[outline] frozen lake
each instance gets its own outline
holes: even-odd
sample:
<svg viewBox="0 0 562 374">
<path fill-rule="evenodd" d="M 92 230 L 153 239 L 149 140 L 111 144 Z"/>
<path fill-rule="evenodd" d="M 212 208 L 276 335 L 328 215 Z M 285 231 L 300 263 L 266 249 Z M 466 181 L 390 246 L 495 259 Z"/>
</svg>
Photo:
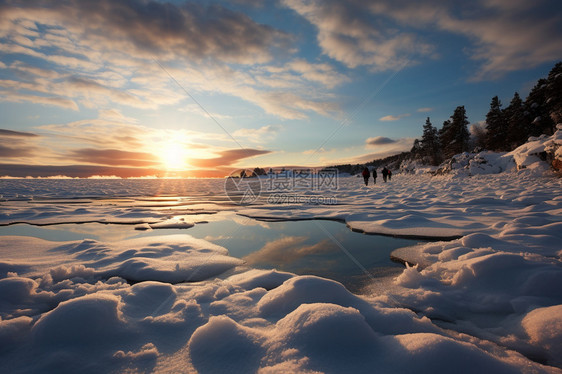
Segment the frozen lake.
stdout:
<svg viewBox="0 0 562 374">
<path fill-rule="evenodd" d="M 561 366 L 562 281 L 561 250 L 562 216 L 561 179 L 541 176 L 523 171 L 496 175 L 436 177 L 397 174 L 390 183 L 365 187 L 359 178 L 340 177 L 337 190 L 323 193 L 335 204 L 315 204 L 322 191 L 297 191 L 299 196 L 283 203 L 262 198 L 247 206 L 236 205 L 224 194 L 224 180 L 0 180 L 0 338 L 9 349 L 0 352 L 1 372 L 75 372 L 87 362 L 90 372 L 119 372 L 131 367 L 133 372 L 220 372 L 236 366 L 241 371 L 347 372 L 446 372 L 455 367 L 471 372 L 502 372 L 556 373 Z M 389 260 L 390 251 L 403 246 L 425 266 L 406 268 Z M 442 239 L 435 241 L 412 240 L 407 238 Z"/>
<path fill-rule="evenodd" d="M 35 237 L 51 241 L 71 241 L 89 239 L 107 242 L 162 235 L 188 234 L 200 239 L 204 239 L 227 248 L 231 256 L 243 259 L 249 267 L 261 269 L 276 269 L 302 275 L 316 275 L 332 279 L 342 283 L 352 292 L 361 293 L 364 287 L 376 279 L 399 275 L 404 267 L 390 260 L 390 253 L 395 249 L 419 244 L 420 240 L 415 240 L 377 235 L 367 235 L 354 232 L 343 223 L 331 220 L 263 221 L 237 215 L 232 212 L 224 211 L 212 214 L 200 214 L 193 216 L 178 216 L 174 218 L 194 221 L 195 225 L 189 228 L 172 228 L 148 230 L 136 230 L 134 225 L 126 225 L 91 223 L 73 223 L 38 226 L 26 224 L 17 224 L 6 226 L 0 226 L 0 236 L 10 235 Z"/>
</svg>

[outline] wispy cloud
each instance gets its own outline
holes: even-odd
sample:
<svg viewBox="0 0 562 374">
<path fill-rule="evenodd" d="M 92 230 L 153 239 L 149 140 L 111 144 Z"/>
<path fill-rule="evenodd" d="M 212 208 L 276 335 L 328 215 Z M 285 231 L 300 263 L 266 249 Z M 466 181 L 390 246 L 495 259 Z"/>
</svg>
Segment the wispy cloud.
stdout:
<svg viewBox="0 0 562 374">
<path fill-rule="evenodd" d="M 33 133 L 16 131 L 4 129 L 0 129 L 0 137 L 22 137 L 27 138 L 32 137 L 38 137 L 38 135 Z"/>
<path fill-rule="evenodd" d="M 318 83 L 328 88 L 332 88 L 350 80 L 342 73 L 336 71 L 332 65 L 325 63 L 318 63 L 314 64 L 302 59 L 297 59 L 290 62 L 286 65 L 287 68 L 296 73 L 305 80 Z"/>
<path fill-rule="evenodd" d="M 407 65 L 415 64 L 414 56 L 429 56 L 434 49 L 432 45 L 419 38 L 416 34 L 405 31 L 400 31 L 388 25 L 388 20 L 376 19 L 369 17 L 372 13 L 369 8 L 368 2 L 335 0 L 323 1 L 283 0 L 283 4 L 294 10 L 316 27 L 318 32 L 317 37 L 318 42 L 324 53 L 352 68 L 363 65 L 368 66 L 373 70 L 394 70 Z"/>
<path fill-rule="evenodd" d="M 363 163 L 372 161 L 376 159 L 380 159 L 410 150 L 414 140 L 413 138 L 405 138 L 391 139 L 383 137 L 377 137 L 366 140 L 364 149 L 369 150 L 375 150 L 369 153 L 353 157 L 347 160 L 348 163 Z"/>
<path fill-rule="evenodd" d="M 419 108 L 415 111 L 422 113 L 427 113 L 433 111 L 433 108 L 429 107 L 422 107 L 424 108 Z"/>
<path fill-rule="evenodd" d="M 134 118 L 128 117 L 122 114 L 122 112 L 117 109 L 101 109 L 98 114 L 100 119 L 105 119 L 111 121 L 118 121 L 122 123 L 136 123 L 139 121 L 138 120 Z"/>
<path fill-rule="evenodd" d="M 62 42 L 67 42 L 65 32 L 71 32 L 80 38 L 83 44 L 94 47 L 121 51 L 125 54 L 148 57 L 156 55 L 163 59 L 185 58 L 202 60 L 211 56 L 220 60 L 238 63 L 262 63 L 271 59 L 271 48 L 285 43 L 287 36 L 282 32 L 255 22 L 244 14 L 232 11 L 220 6 L 203 6 L 196 3 L 186 3 L 180 6 L 170 3 L 132 1 L 124 3 L 107 0 L 69 0 L 71 1 L 49 3 L 49 8 L 37 2 L 15 1 L 0 7 L 4 18 L 12 21 L 36 36 L 38 32 L 33 23 L 22 24 L 22 20 L 30 20 L 35 23 L 41 23 L 43 27 L 55 29 L 55 33 L 49 33 L 53 41 L 57 35 Z M 35 40 L 27 39 L 26 44 L 36 46 Z M 60 56 L 68 59 L 66 63 L 71 64 L 72 56 Z"/>
<path fill-rule="evenodd" d="M 559 58 L 562 45 L 561 13 L 553 10 L 559 8 L 559 0 L 540 0 L 533 2 L 502 0 L 471 2 L 456 0 L 447 2 L 432 0 L 421 2 L 414 0 L 365 2 L 360 0 L 335 0 L 323 1 L 283 0 L 283 4 L 293 9 L 317 28 L 317 40 L 326 55 L 351 67 L 364 65 L 376 70 L 395 70 L 400 66 L 414 64 L 420 60 L 438 57 L 439 53 L 437 46 L 424 32 L 429 28 L 443 32 L 465 36 L 472 46 L 464 49 L 471 59 L 481 62 L 480 68 L 472 78 L 477 79 L 497 78 L 508 72 L 533 67 Z"/>
<path fill-rule="evenodd" d="M 256 143 L 260 143 L 262 144 L 270 141 L 276 137 L 282 126 L 274 125 L 266 125 L 268 126 L 263 126 L 257 129 L 242 128 L 237 130 L 232 133 L 233 137 L 238 138 L 243 138 L 251 142 Z"/>
<path fill-rule="evenodd" d="M 77 104 L 73 100 L 62 97 L 54 96 L 44 96 L 21 93 L 0 90 L 0 101 L 19 103 L 30 102 L 45 105 L 50 105 L 72 110 L 76 111 L 79 109 Z"/>
<path fill-rule="evenodd" d="M 305 155 L 310 155 L 321 154 L 329 152 L 329 151 L 324 148 L 325 147 L 321 147 L 317 149 L 312 149 L 306 150 L 302 152 Z"/>
<path fill-rule="evenodd" d="M 2 144 L 2 140 L 0 138 L 0 157 L 5 158 L 13 158 L 30 157 L 35 154 L 34 149 L 30 147 L 22 147 L 21 145 L 13 144 L 10 145 Z"/>
<path fill-rule="evenodd" d="M 472 45 L 464 50 L 470 58 L 481 63 L 473 78 L 477 80 L 498 78 L 509 72 L 534 67 L 542 63 L 559 59 L 562 48 L 562 15 L 553 9 L 558 9 L 560 4 L 557 0 L 539 0 L 534 2 L 503 0 L 468 2 L 460 0 L 450 1 L 445 3 L 439 0 L 432 0 L 421 2 L 413 0 L 399 1 L 384 0 L 364 5 L 378 16 L 393 20 L 401 25 L 422 30 L 430 27 L 440 31 L 465 36 Z"/>
<path fill-rule="evenodd" d="M 34 102 L 77 110 L 78 104 L 86 108 L 101 108 L 119 105 L 142 109 L 157 109 L 162 106 L 190 102 L 188 98 L 159 66 L 165 66 L 177 81 L 189 91 L 235 96 L 255 105 L 269 114 L 288 119 L 302 119 L 313 113 L 332 115 L 339 110 L 338 102 L 325 93 L 325 89 L 331 89 L 348 79 L 327 63 L 313 63 L 291 57 L 291 37 L 283 31 L 256 22 L 241 12 L 233 11 L 220 6 L 187 3 L 180 6 L 169 3 L 134 1 L 124 3 L 111 1 L 75 0 L 51 3 L 48 8 L 36 2 L 16 1 L 0 6 L 4 21 L 0 27 L 0 51 L 13 55 L 27 55 L 44 61 L 51 69 L 47 69 L 18 62 L 1 66 L 16 73 L 11 90 L 0 93 L 0 100 L 16 102 Z M 272 57 L 281 55 L 276 51 L 282 51 L 289 59 L 287 63 L 274 61 Z M 245 64 L 249 69 L 231 69 L 230 64 Z M 320 85 L 323 90 L 313 90 L 314 85 Z M 275 72 L 269 69 L 273 66 L 281 71 Z"/>
<path fill-rule="evenodd" d="M 412 114 L 406 113 L 405 114 L 395 115 L 388 115 L 380 118 L 379 120 L 382 121 L 397 121 L 405 117 L 407 117 L 411 115 Z"/>
<path fill-rule="evenodd" d="M 398 141 L 385 137 L 380 136 L 376 137 L 368 138 L 365 143 L 369 146 L 375 146 L 393 144 L 397 142 Z"/>
<path fill-rule="evenodd" d="M 114 88 L 84 77 L 75 76 L 71 76 L 61 85 L 67 92 L 69 96 L 76 97 L 80 97 L 83 105 L 90 108 L 97 108 L 110 103 L 117 103 L 138 108 L 154 108 L 158 107 L 151 100 L 144 100 L 140 97 L 129 92 L 131 91 Z"/>
<path fill-rule="evenodd" d="M 210 158 L 204 159 L 198 159 L 192 158 L 189 163 L 193 166 L 201 168 L 213 168 L 231 166 L 244 159 L 250 158 L 270 153 L 272 152 L 268 150 L 264 150 L 252 149 L 246 148 L 248 149 L 235 149 L 225 150 L 218 152 L 218 156 Z"/>
<path fill-rule="evenodd" d="M 160 163 L 159 159 L 153 154 L 145 152 L 133 152 L 114 149 L 101 149 L 85 148 L 71 151 L 68 156 L 73 159 L 82 163 L 88 163 L 101 165 L 122 166 L 128 166 L 141 167 L 154 166 Z"/>
<path fill-rule="evenodd" d="M 36 134 L 28 132 L 23 132 L 4 129 L 0 129 L 0 157 L 14 161 L 23 161 L 30 160 L 30 158 L 34 157 L 40 152 L 37 144 L 40 140 L 40 136 Z"/>
</svg>

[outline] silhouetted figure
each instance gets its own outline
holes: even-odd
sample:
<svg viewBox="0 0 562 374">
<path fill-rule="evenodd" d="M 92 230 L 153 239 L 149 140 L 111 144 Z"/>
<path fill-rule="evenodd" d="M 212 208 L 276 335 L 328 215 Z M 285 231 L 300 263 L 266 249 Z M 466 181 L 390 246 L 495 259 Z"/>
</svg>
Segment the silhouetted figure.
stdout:
<svg viewBox="0 0 562 374">
<path fill-rule="evenodd" d="M 388 174 L 388 170 L 385 166 L 382 171 L 383 179 L 384 182 L 388 181 L 387 180 Z"/>
<path fill-rule="evenodd" d="M 362 175 L 364 179 L 365 185 L 368 186 L 368 182 L 370 177 L 370 172 L 368 168 L 366 167 L 365 167 L 362 172 Z"/>
<path fill-rule="evenodd" d="M 372 174 L 374 180 L 373 184 L 376 184 L 377 174 L 377 173 L 376 169 L 373 169 Z"/>
<path fill-rule="evenodd" d="M 391 181 L 392 173 L 390 169 L 388 169 L 388 180 Z"/>
</svg>

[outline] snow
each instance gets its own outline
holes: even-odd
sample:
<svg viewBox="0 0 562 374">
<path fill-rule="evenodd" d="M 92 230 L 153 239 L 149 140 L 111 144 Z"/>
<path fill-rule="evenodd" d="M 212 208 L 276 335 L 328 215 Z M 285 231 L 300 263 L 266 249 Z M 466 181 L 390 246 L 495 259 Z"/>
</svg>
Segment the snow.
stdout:
<svg viewBox="0 0 562 374">
<path fill-rule="evenodd" d="M 186 222 L 184 218 L 173 218 L 165 221 L 147 225 L 152 229 L 165 228 L 175 229 L 174 228 L 184 229 L 182 228 L 189 228 L 194 226 L 194 223 L 190 222 Z"/>
<path fill-rule="evenodd" d="M 493 152 L 485 151 L 474 153 L 465 152 L 454 156 L 439 167 L 423 165 L 416 161 L 410 160 L 402 163 L 400 169 L 403 173 L 416 174 L 423 174 L 427 173 L 436 174 L 450 174 L 456 176 L 466 176 L 496 174 L 504 172 L 510 172 L 514 170 L 529 169 L 532 175 L 541 175 L 549 172 L 549 165 L 543 161 L 547 153 L 549 153 L 562 164 L 562 130 L 562 123 L 556 126 L 558 130 L 553 136 L 542 135 L 539 137 L 530 137 L 527 142 L 514 150 L 510 152 L 497 153 Z"/>
<path fill-rule="evenodd" d="M 548 353 L 548 360 L 559 366 L 562 364 L 562 346 L 560 342 L 562 338 L 562 305 L 541 308 L 537 308 L 526 314 L 521 323 L 522 327 L 529 338 L 528 342 L 541 348 Z"/>
<path fill-rule="evenodd" d="M 40 225 L 87 222 L 114 223 L 155 231 L 169 227 L 185 229 L 185 234 L 156 236 L 117 241 L 85 240 L 58 242 L 19 236 L 0 236 L 0 372 L 104 373 L 109 372 L 219 372 L 302 373 L 433 372 L 562 373 L 562 215 L 561 180 L 548 171 L 546 163 L 533 155 L 561 144 L 559 131 L 551 137 L 535 138 L 515 151 L 502 154 L 487 153 L 458 155 L 448 174 L 432 177 L 426 174 L 395 174 L 391 182 L 366 187 L 355 177 L 340 177 L 336 205 L 259 203 L 249 206 L 233 206 L 220 193 L 223 180 L 170 181 L 168 188 L 153 181 L 94 180 L 91 185 L 81 181 L 1 180 L 0 226 L 26 222 Z M 191 226 L 199 224 L 198 213 L 212 214 L 226 209 L 244 216 L 273 220 L 330 219 L 343 221 L 353 230 L 372 234 L 425 237 L 437 240 L 398 250 L 393 255 L 416 265 L 406 267 L 400 275 L 384 283 L 384 291 L 355 295 L 336 281 L 309 275 L 300 276 L 276 270 L 258 270 L 229 255 L 228 249 L 188 235 Z M 160 188 L 167 196 L 155 196 Z"/>
</svg>

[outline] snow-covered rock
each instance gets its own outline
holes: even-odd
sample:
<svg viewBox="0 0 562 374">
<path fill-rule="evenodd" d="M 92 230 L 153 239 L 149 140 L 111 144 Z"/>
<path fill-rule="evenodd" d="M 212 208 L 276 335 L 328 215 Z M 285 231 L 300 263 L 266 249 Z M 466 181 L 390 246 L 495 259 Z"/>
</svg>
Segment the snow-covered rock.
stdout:
<svg viewBox="0 0 562 374">
<path fill-rule="evenodd" d="M 558 124 L 554 135 L 550 136 L 544 135 L 529 138 L 527 142 L 509 153 L 484 151 L 476 153 L 467 152 L 455 155 L 437 168 L 420 164 L 411 160 L 403 162 L 400 169 L 403 172 L 413 174 L 431 173 L 437 175 L 442 175 L 446 174 L 464 176 L 495 174 L 505 172 L 511 172 L 526 169 L 525 172 L 540 175 L 548 172 L 551 168 L 558 171 L 562 170 L 562 124 Z"/>
</svg>

